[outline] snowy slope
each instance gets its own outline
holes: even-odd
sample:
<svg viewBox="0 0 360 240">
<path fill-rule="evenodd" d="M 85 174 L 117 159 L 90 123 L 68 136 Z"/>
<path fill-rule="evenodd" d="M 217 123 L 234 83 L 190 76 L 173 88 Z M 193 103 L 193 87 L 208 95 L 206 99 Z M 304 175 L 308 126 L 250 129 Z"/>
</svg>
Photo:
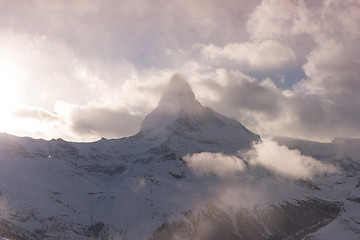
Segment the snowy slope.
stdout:
<svg viewBox="0 0 360 240">
<path fill-rule="evenodd" d="M 0 237 L 14 239 L 226 239 L 301 239 L 310 234 L 317 239 L 323 239 L 334 231 L 339 229 L 351 236 L 357 236 L 358 221 L 356 215 L 359 208 L 357 200 L 359 192 L 357 187 L 359 164 L 359 146 L 355 141 L 348 149 L 344 139 L 327 144 L 284 138 L 276 140 L 292 148 L 299 148 L 304 154 L 318 156 L 321 161 L 330 162 L 339 167 L 340 171 L 335 173 L 319 173 L 312 179 L 296 179 L 277 175 L 263 167 L 244 164 L 244 170 L 221 177 L 214 173 L 196 174 L 182 158 L 187 154 L 205 152 L 234 154 L 239 150 L 247 149 L 260 140 L 259 136 L 251 132 L 239 123 L 201 105 L 196 99 L 188 83 L 176 75 L 170 81 L 156 109 L 146 117 L 138 134 L 122 139 L 104 139 L 91 143 L 74 143 L 58 139 L 49 141 L 17 137 L 0 133 Z M 344 231 L 344 221 L 348 221 L 347 227 Z"/>
<path fill-rule="evenodd" d="M 298 233 L 299 227 L 313 219 L 326 224 L 336 217 L 341 205 L 353 189 L 353 179 L 342 174 L 334 174 L 317 178 L 310 182 L 275 177 L 269 172 L 249 167 L 246 172 L 224 178 L 211 174 L 199 176 L 194 174 L 181 159 L 167 152 L 132 154 L 126 153 L 126 146 L 132 143 L 129 139 L 115 140 L 103 140 L 93 143 L 71 143 L 60 140 L 46 141 L 15 137 L 2 134 L 0 142 L 7 142 L 6 149 L 7 156 L 1 155 L 0 183 L 1 197 L 1 218 L 38 239 L 58 237 L 72 239 L 94 239 L 100 236 L 128 237 L 130 239 L 145 239 L 153 234 L 154 239 L 161 239 L 167 226 L 177 226 L 176 231 L 181 226 L 188 231 L 182 231 L 186 239 L 199 234 L 198 229 L 210 223 L 215 226 L 222 226 L 226 220 L 225 228 L 235 232 L 232 239 L 238 239 L 241 234 L 252 234 L 244 230 L 244 225 L 261 226 L 262 237 L 279 236 L 284 239 L 286 235 Z M 274 226 L 267 220 L 269 214 L 285 221 L 290 220 L 286 208 L 292 214 L 306 211 L 307 215 L 302 216 L 304 223 L 293 222 L 294 226 L 283 233 L 279 230 L 284 226 Z M 217 234 L 224 234 L 225 229 L 219 228 Z M 317 210 L 322 208 L 328 209 L 325 214 Z M 200 237 L 195 239 L 209 239 Z"/>
<path fill-rule="evenodd" d="M 303 154 L 316 157 L 323 160 L 337 165 L 341 172 L 333 177 L 324 177 L 316 179 L 325 189 L 325 187 L 330 191 L 323 198 L 331 198 L 335 199 L 343 204 L 341 211 L 335 220 L 328 225 L 320 229 L 316 232 L 310 235 L 312 239 L 322 240 L 331 239 L 359 239 L 360 235 L 360 185 L 359 181 L 360 177 L 360 139 L 335 138 L 331 143 L 323 143 L 285 137 L 276 137 L 274 140 L 281 144 L 291 148 L 300 150 Z"/>
</svg>

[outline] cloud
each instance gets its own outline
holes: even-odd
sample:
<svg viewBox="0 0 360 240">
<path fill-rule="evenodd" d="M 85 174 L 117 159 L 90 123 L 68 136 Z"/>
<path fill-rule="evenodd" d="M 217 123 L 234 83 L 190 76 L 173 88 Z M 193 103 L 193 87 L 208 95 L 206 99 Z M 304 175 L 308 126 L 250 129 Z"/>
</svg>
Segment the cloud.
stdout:
<svg viewBox="0 0 360 240">
<path fill-rule="evenodd" d="M 266 113 L 268 117 L 272 116 L 277 116 L 281 109 L 281 99 L 278 92 L 273 88 L 272 84 L 274 84 L 269 78 L 260 83 L 249 78 L 242 78 L 241 80 L 236 82 L 232 82 L 226 87 L 227 91 L 226 95 L 224 97 L 223 101 L 229 103 L 233 106 L 241 106 L 241 109 L 256 112 Z M 270 86 L 266 84 L 271 84 Z"/>
<path fill-rule="evenodd" d="M 200 175 L 212 173 L 222 177 L 232 176 L 236 173 L 246 171 L 246 167 L 245 162 L 251 167 L 261 166 L 276 174 L 297 179 L 303 179 L 312 178 L 315 174 L 327 172 L 330 173 L 334 173 L 338 171 L 332 164 L 326 164 L 308 156 L 301 155 L 300 151 L 296 150 L 291 150 L 285 146 L 279 146 L 276 142 L 269 140 L 265 140 L 255 144 L 253 148 L 244 152 L 244 151 L 239 152 L 238 156 L 228 155 L 224 155 L 220 153 L 215 153 L 205 152 L 188 155 L 183 158 L 194 172 Z"/>
<path fill-rule="evenodd" d="M 314 6 L 313 3 L 299 1 L 295 2 L 283 1 L 264 1 L 251 16 L 249 22 L 249 27 L 253 37 L 264 39 L 269 37 L 289 42 L 299 39 L 303 35 L 309 36 L 315 44 L 307 54 L 303 68 L 307 78 L 296 84 L 294 90 L 298 94 L 291 99 L 289 107 L 298 112 L 299 125 L 303 125 L 302 129 L 314 130 L 314 135 L 309 132 L 304 135 L 323 136 L 329 138 L 333 136 L 339 136 L 360 137 L 359 132 L 353 131 L 360 120 L 360 115 L 357 109 L 360 103 L 359 95 L 360 85 L 359 75 L 360 63 L 358 59 L 359 53 L 358 43 L 360 39 L 358 22 L 360 18 L 359 10 L 360 5 L 353 1 L 342 2 L 344 1 L 330 0 L 332 1 L 322 1 Z M 290 29 L 290 31 L 281 31 L 281 29 Z M 280 11 L 284 13 L 279 15 Z"/>
<path fill-rule="evenodd" d="M 38 119 L 46 112 L 56 114 L 60 121 L 51 121 L 46 129 L 54 129 L 47 138 L 62 137 L 65 130 L 73 140 L 82 138 L 73 126 L 71 114 L 57 111 L 56 106 L 59 102 L 67 103 L 70 108 L 86 108 L 93 105 L 100 109 L 127 109 L 130 115 L 145 115 L 154 108 L 171 74 L 178 72 L 183 74 L 193 87 L 196 95 L 200 102 L 238 120 L 255 132 L 268 135 L 285 135 L 316 140 L 329 140 L 335 136 L 360 137 L 357 127 L 360 117 L 359 110 L 359 49 L 358 44 L 360 36 L 360 5 L 355 1 L 326 0 L 322 1 L 228 1 L 210 0 L 205 7 L 202 1 L 169 2 L 160 0 L 150 4 L 146 2 L 107 1 L 88 3 L 82 1 L 71 1 L 71 5 L 57 0 L 50 4 L 42 0 L 35 0 L 25 3 L 16 0 L 4 3 L 0 11 L 0 69 L 11 69 L 0 75 L 4 76 L 16 72 L 16 81 L 6 81 L 2 79 L 1 100 L 10 99 L 9 104 L 0 103 L 3 110 L 16 109 L 23 103 L 34 109 L 44 109 L 42 113 L 22 113 L 26 121 Z M 12 123 L 9 114 L 3 113 L 7 123 Z M 124 117 L 122 123 L 126 126 L 131 118 Z M 106 133 L 98 128 L 96 138 Z M 30 128 L 23 130 L 28 133 Z"/>
<path fill-rule="evenodd" d="M 321 141 L 331 141 L 335 136 L 360 137 L 359 132 L 354 130 L 359 119 L 359 111 L 356 110 L 360 103 L 358 93 L 360 81 L 354 78 L 347 78 L 342 81 L 336 81 L 332 82 L 330 78 L 325 78 L 323 85 L 322 92 L 307 92 L 299 89 L 300 84 L 294 89 L 283 90 L 277 86 L 272 79 L 268 78 L 262 80 L 258 80 L 250 76 L 238 71 L 231 71 L 223 68 L 214 70 L 210 69 L 194 76 L 189 75 L 189 79 L 194 87 L 194 92 L 203 104 L 208 105 L 221 113 L 236 119 L 241 122 L 250 129 L 261 135 L 285 135 L 300 138 L 304 138 Z M 309 80 L 305 80 L 301 84 L 309 84 Z"/>
<path fill-rule="evenodd" d="M 152 2 L 117 1 L 111 0 L 91 3 L 82 0 L 66 2 L 55 0 L 50 4 L 46 1 L 40 0 L 34 0 L 25 4 L 21 1 L 15 0 L 10 3 L 4 3 L 1 13 L 3 21 L 0 22 L 0 28 L 11 28 L 31 34 L 40 33 L 56 39 L 63 39 L 68 45 L 77 50 L 78 54 L 89 58 L 106 60 L 110 62 L 125 58 L 142 66 L 159 66 L 168 65 L 178 60 L 166 57 L 164 49 L 182 49 L 192 45 L 197 41 L 206 42 L 212 41 L 223 43 L 231 39 L 244 38 L 244 32 L 238 29 L 244 29 L 247 16 L 259 1 L 247 1 L 243 0 L 222 2 L 218 0 L 209 0 L 205 6 L 201 0 L 174 2 L 159 0 Z M 23 16 L 17 19 L 13 16 Z"/>
<path fill-rule="evenodd" d="M 317 12 L 317 6 L 309 6 L 313 3 L 304 1 L 290 1 L 282 0 L 278 1 L 270 0 L 263 0 L 250 15 L 247 21 L 247 28 L 250 34 L 250 38 L 254 40 L 277 39 L 285 39 L 297 34 L 302 34 L 317 31 L 318 25 L 311 21 L 313 16 L 310 9 Z"/>
<path fill-rule="evenodd" d="M 56 115 L 58 114 L 49 111 L 45 109 L 40 108 L 36 108 L 28 106 L 25 106 L 17 110 L 13 113 L 13 115 L 19 118 L 30 118 L 35 119 L 41 121 L 54 121 L 59 120 L 59 116 Z"/>
<path fill-rule="evenodd" d="M 191 155 L 187 155 L 183 158 L 187 163 L 196 173 L 201 175 L 214 173 L 215 174 L 223 177 L 231 175 L 235 173 L 243 170 L 245 166 L 244 162 L 236 156 L 224 155 L 220 153 L 201 152 L 203 153 L 198 153 Z"/>
<path fill-rule="evenodd" d="M 50 139 L 56 137 L 72 140 L 95 140 L 101 137 L 121 137 L 136 132 L 140 126 L 140 116 L 156 104 L 158 92 L 159 82 L 163 82 L 160 86 L 165 83 L 160 73 L 154 72 L 151 77 L 136 72 L 132 65 L 125 60 L 106 65 L 102 62 L 95 62 L 84 59 L 77 55 L 74 49 L 63 43 L 43 35 L 32 35 L 4 29 L 0 34 L 0 49 L 2 53 L 0 57 L 0 70 L 2 90 L 1 106 L 5 106 L 2 110 L 3 121 L 1 123 L 0 128 L 10 133 Z M 96 106 L 92 115 L 97 122 L 91 124 L 76 114 L 71 115 L 72 110 L 77 109 L 86 115 L 90 115 L 88 106 Z M 100 121 L 100 113 L 109 118 L 115 118 Z M 58 109 L 59 103 L 65 103 Z M 131 113 L 126 109 L 132 108 Z M 101 127 L 102 122 L 107 126 Z M 158 79 L 154 81 L 154 74 Z M 13 75 L 16 70 L 16 79 Z M 116 126 L 113 121 L 118 121 Z M 111 132 L 110 127 L 115 127 Z M 156 94 L 150 93 L 155 90 Z"/>
<path fill-rule="evenodd" d="M 227 59 L 235 62 L 242 65 L 248 66 L 255 69 L 266 69 L 277 68 L 288 62 L 293 61 L 296 57 L 294 51 L 290 47 L 280 43 L 280 42 L 273 40 L 267 40 L 259 42 L 251 42 L 235 43 L 229 44 L 223 47 L 219 47 L 212 44 L 199 46 L 203 55 L 208 59 L 213 62 L 218 63 L 223 61 Z"/>
<path fill-rule="evenodd" d="M 278 174 L 290 177 L 299 178 L 310 178 L 317 173 L 321 173 L 326 172 L 333 173 L 338 170 L 332 165 L 323 163 L 311 157 L 302 155 L 299 150 L 291 150 L 285 146 L 279 146 L 276 142 L 269 140 L 263 140 L 263 142 L 255 144 L 253 149 L 241 155 L 247 159 L 251 165 L 258 165 L 266 168 Z"/>
<path fill-rule="evenodd" d="M 102 136 L 110 138 L 116 138 L 120 136 L 127 136 L 132 135 L 138 132 L 143 116 L 130 113 L 127 109 L 117 109 L 113 110 L 100 107 L 78 107 L 72 110 L 71 121 L 72 126 L 71 127 L 74 132 L 80 135 L 85 135 L 97 137 L 98 136 Z"/>
<path fill-rule="evenodd" d="M 33 105 L 49 109 L 59 100 L 68 101 L 75 103 L 81 103 L 85 101 L 89 98 L 94 97 L 95 93 L 94 89 L 103 90 L 99 83 L 101 81 L 92 75 L 92 77 L 81 75 L 87 67 L 87 64 L 80 59 L 68 45 L 50 38 L 45 35 L 30 35 L 25 33 L 8 30 L 4 30 L 0 32 L 0 49 L 3 53 L 0 57 L 0 64 L 5 61 L 11 66 L 16 66 L 20 76 L 16 79 L 18 95 L 21 95 L 21 101 L 31 106 Z"/>
</svg>

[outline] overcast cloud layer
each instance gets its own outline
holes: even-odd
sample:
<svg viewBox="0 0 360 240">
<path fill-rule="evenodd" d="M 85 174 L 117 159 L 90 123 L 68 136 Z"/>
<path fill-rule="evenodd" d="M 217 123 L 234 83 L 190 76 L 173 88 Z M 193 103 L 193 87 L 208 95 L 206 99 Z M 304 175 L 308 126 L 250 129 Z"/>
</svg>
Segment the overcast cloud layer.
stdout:
<svg viewBox="0 0 360 240">
<path fill-rule="evenodd" d="M 259 134 L 268 136 L 283 135 L 316 140 L 330 140 L 336 136 L 351 137 L 360 137 L 360 23 L 360 2 L 355 0 L 301 1 L 275 0 L 253 1 L 221 1 L 217 0 L 203 1 L 92 1 L 0 0 L 0 104 L 1 114 L 0 131 L 16 134 L 49 139 L 61 137 L 70 140 L 95 140 L 101 137 L 111 138 L 132 135 L 138 131 L 142 118 L 156 106 L 162 89 L 172 74 L 178 72 L 190 83 L 199 101 L 230 117 L 237 119 L 250 129 Z"/>
</svg>

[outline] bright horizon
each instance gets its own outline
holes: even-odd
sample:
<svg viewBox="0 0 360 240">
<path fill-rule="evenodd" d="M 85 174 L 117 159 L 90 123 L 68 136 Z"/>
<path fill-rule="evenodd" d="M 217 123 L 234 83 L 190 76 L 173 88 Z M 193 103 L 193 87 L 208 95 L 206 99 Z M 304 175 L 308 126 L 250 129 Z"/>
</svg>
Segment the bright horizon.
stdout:
<svg viewBox="0 0 360 240">
<path fill-rule="evenodd" d="M 135 134 L 139 130 L 142 119 L 156 107 L 163 88 L 174 73 L 179 73 L 191 86 L 197 98 L 202 104 L 239 121 L 255 133 L 265 136 L 287 136 L 322 141 L 330 141 L 336 137 L 360 138 L 360 132 L 360 57 L 360 4 L 355 1 L 328 0 L 324 1 L 240 1 L 180 1 L 173 2 L 161 1 L 150 2 L 142 1 L 56 1 L 34 0 L 25 2 L 18 0 L 10 1 L 0 0 L 0 132 L 43 139 L 61 138 L 73 141 L 92 141 L 102 138 L 118 138 Z"/>
</svg>

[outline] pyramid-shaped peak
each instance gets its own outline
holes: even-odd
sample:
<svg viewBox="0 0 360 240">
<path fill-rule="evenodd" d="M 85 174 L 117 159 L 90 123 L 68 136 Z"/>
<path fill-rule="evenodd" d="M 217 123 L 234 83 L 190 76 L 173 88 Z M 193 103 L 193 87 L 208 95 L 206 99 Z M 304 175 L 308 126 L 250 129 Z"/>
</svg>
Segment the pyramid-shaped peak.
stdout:
<svg viewBox="0 0 360 240">
<path fill-rule="evenodd" d="M 174 74 L 171 78 L 168 85 L 166 90 L 178 91 L 181 94 L 189 94 L 194 95 L 192 91 L 191 87 L 187 81 L 182 78 L 179 74 Z"/>
<path fill-rule="evenodd" d="M 160 101 L 158 105 L 153 112 L 146 116 L 142 124 L 141 130 L 144 132 L 149 132 L 150 130 L 169 129 L 169 126 L 172 126 L 178 119 L 180 113 L 185 113 L 191 116 L 195 115 L 199 113 L 203 107 L 195 98 L 195 96 L 188 82 L 183 79 L 180 75 L 174 74 L 169 81 L 162 94 Z"/>
<path fill-rule="evenodd" d="M 142 123 L 139 136 L 152 141 L 155 139 L 165 140 L 169 145 L 173 136 L 176 142 L 181 141 L 180 145 L 186 148 L 186 152 L 195 152 L 199 150 L 198 148 L 193 146 L 194 141 L 201 145 L 201 149 L 205 151 L 213 151 L 222 152 L 226 148 L 230 152 L 236 152 L 237 150 L 251 147 L 252 142 L 260 140 L 259 136 L 246 129 L 242 124 L 234 120 L 224 116 L 207 107 L 202 106 L 196 99 L 194 94 L 189 84 L 180 75 L 176 74 L 171 77 L 163 93 L 158 106 L 149 114 L 145 118 Z"/>
<path fill-rule="evenodd" d="M 195 96 L 189 83 L 185 80 L 178 74 L 174 74 L 171 78 L 169 82 L 162 95 L 159 105 L 163 105 L 176 104 L 182 105 L 183 103 L 191 101 L 195 101 Z"/>
</svg>

